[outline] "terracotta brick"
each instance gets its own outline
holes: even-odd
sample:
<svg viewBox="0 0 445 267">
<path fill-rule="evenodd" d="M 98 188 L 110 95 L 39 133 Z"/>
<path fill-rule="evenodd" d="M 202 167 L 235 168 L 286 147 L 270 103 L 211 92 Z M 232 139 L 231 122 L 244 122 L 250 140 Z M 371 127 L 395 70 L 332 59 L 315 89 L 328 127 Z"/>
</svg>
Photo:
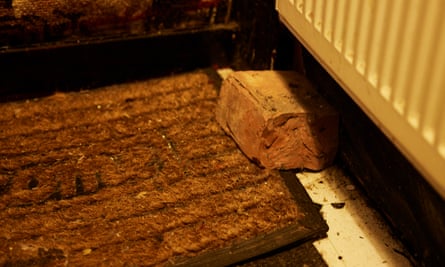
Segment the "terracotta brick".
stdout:
<svg viewBox="0 0 445 267">
<path fill-rule="evenodd" d="M 287 71 L 239 71 L 231 74 L 222 84 L 218 106 L 216 110 L 216 117 L 218 122 L 222 127 L 236 142 L 242 151 L 252 160 L 266 168 L 277 169 L 302 169 L 319 170 L 331 164 L 336 154 L 338 143 L 338 113 L 318 94 L 305 77 L 295 72 Z"/>
</svg>

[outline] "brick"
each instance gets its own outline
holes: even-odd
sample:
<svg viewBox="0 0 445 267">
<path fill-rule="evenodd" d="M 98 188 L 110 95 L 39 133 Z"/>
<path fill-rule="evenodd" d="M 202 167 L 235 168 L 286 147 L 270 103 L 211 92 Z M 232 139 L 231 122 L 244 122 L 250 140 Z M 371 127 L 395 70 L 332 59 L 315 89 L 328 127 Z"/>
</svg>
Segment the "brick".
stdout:
<svg viewBox="0 0 445 267">
<path fill-rule="evenodd" d="M 303 75 L 290 71 L 240 71 L 231 73 L 224 81 L 222 85 L 216 110 L 216 119 L 226 133 L 232 137 L 246 156 L 265 168 L 276 169 L 301 169 L 320 170 L 331 164 L 335 157 L 338 145 L 338 114 L 316 91 Z"/>
</svg>

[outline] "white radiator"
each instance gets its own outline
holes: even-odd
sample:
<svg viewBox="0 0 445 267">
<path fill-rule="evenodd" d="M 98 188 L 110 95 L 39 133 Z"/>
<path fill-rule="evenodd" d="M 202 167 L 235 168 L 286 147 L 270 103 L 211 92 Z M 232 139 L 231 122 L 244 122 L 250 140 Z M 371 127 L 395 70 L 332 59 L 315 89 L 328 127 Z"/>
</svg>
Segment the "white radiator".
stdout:
<svg viewBox="0 0 445 267">
<path fill-rule="evenodd" d="M 445 116 L 445 50 L 445 1 L 436 0 L 277 0 L 276 7 L 283 22 L 348 93 L 397 146 L 438 192 L 445 198 Z"/>
</svg>

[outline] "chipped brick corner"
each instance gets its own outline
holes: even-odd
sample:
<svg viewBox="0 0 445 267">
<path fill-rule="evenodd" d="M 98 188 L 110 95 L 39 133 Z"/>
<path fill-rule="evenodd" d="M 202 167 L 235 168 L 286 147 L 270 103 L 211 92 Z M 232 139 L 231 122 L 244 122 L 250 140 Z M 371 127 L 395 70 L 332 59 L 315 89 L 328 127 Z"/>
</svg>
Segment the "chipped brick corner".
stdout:
<svg viewBox="0 0 445 267">
<path fill-rule="evenodd" d="M 216 114 L 217 121 L 225 131 L 233 138 L 244 153 L 252 160 L 266 168 L 275 169 L 301 169 L 320 170 L 331 164 L 335 157 L 338 145 L 338 114 L 317 92 L 304 76 L 292 71 L 239 71 L 233 73 L 223 82 Z"/>
</svg>

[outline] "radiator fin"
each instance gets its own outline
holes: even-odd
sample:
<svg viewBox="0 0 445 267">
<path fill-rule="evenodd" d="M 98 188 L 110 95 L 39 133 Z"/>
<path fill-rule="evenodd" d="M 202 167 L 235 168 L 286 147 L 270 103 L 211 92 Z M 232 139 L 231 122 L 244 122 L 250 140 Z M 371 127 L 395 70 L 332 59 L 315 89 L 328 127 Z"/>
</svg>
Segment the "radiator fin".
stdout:
<svg viewBox="0 0 445 267">
<path fill-rule="evenodd" d="M 445 119 L 441 116 L 445 115 L 445 17 L 441 14 L 445 7 L 445 2 L 438 0 L 425 1 L 413 0 L 374 1 L 370 0 L 277 0 L 276 6 L 281 19 L 296 36 L 317 58 L 341 85 L 423 174 L 432 185 L 445 197 Z"/>
</svg>

